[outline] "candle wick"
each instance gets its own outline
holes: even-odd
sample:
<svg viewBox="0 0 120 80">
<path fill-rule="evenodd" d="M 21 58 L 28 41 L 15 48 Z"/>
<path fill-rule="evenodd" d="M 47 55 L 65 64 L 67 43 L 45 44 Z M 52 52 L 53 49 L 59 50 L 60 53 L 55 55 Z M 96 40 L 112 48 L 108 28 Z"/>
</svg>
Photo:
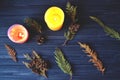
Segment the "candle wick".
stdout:
<svg viewBox="0 0 120 80">
<path fill-rule="evenodd" d="M 24 36 L 24 34 L 20 32 L 18 35 L 19 37 L 23 38 Z"/>
<path fill-rule="evenodd" d="M 58 18 L 54 18 L 55 22 L 57 19 Z"/>
</svg>

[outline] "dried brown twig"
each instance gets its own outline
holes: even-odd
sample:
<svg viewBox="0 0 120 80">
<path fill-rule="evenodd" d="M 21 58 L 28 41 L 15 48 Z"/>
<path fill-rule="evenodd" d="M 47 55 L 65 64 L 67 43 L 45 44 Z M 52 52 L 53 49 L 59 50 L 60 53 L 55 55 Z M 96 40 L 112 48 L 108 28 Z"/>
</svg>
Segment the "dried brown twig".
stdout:
<svg viewBox="0 0 120 80">
<path fill-rule="evenodd" d="M 102 74 L 103 74 L 105 70 L 105 66 L 104 68 L 102 61 L 101 63 L 100 59 L 98 59 L 97 53 L 93 50 L 90 48 L 90 46 L 84 43 L 78 42 L 78 43 L 81 47 L 85 49 L 86 50 L 82 50 L 86 53 L 87 53 L 88 56 L 92 58 L 88 61 L 91 62 L 95 65 L 93 66 L 96 66 L 98 70 L 102 72 Z"/>
<path fill-rule="evenodd" d="M 13 60 L 13 61 L 17 62 L 16 53 L 15 49 L 10 46 L 11 45 L 5 44 L 5 48 L 7 49 L 8 53 L 11 57 Z"/>
</svg>

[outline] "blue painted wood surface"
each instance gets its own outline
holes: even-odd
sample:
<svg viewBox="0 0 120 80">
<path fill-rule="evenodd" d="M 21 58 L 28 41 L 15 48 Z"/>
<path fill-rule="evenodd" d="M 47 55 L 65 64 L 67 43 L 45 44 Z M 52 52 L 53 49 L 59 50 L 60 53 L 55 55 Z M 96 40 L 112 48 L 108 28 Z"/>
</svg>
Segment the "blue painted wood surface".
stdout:
<svg viewBox="0 0 120 80">
<path fill-rule="evenodd" d="M 69 80 L 69 75 L 64 74 L 58 67 L 56 63 L 55 64 L 54 53 L 55 47 L 59 47 L 64 51 L 65 55 L 70 62 L 73 66 L 74 71 L 73 74 L 73 80 L 120 80 L 120 41 L 112 38 L 106 35 L 102 28 L 97 24 L 91 20 L 89 18 L 90 15 L 97 16 L 102 19 L 105 23 L 119 32 L 120 32 L 120 1 L 118 0 L 70 0 L 72 3 L 78 6 L 79 18 L 79 19 L 81 26 L 80 30 L 76 36 L 74 40 L 70 41 L 68 46 L 64 47 L 61 46 L 65 39 L 63 35 L 66 30 L 67 30 L 68 26 L 67 20 L 66 22 L 65 20 L 64 26 L 61 31 L 54 32 L 49 30 L 46 25 L 44 21 L 44 14 L 47 8 L 48 8 L 53 5 L 61 7 L 64 11 L 67 0 L 0 0 L 0 80 L 53 80 Z M 32 17 L 40 21 L 40 22 L 44 28 L 45 34 L 48 35 L 48 41 L 44 44 L 40 46 L 36 44 L 35 39 L 35 37 L 31 38 L 27 43 L 23 44 L 17 44 L 13 43 L 8 39 L 7 35 L 7 31 L 9 27 L 13 24 L 17 23 L 25 25 L 23 21 L 22 20 L 27 17 Z M 32 49 L 36 50 L 36 51 L 42 55 L 44 59 L 49 60 L 52 66 L 51 67 L 48 71 L 48 79 L 45 78 L 35 74 L 25 67 L 22 63 L 22 61 L 26 61 L 25 60 L 23 56 L 24 53 L 31 53 Z M 88 62 L 89 59 L 79 46 L 78 44 L 77 46 L 77 41 L 88 43 L 98 52 L 100 58 L 103 62 L 106 68 L 106 72 L 103 76 L 92 64 Z M 18 59 L 19 59 L 18 63 L 13 62 L 7 52 L 4 46 L 5 43 L 9 44 L 15 48 L 18 54 Z"/>
</svg>

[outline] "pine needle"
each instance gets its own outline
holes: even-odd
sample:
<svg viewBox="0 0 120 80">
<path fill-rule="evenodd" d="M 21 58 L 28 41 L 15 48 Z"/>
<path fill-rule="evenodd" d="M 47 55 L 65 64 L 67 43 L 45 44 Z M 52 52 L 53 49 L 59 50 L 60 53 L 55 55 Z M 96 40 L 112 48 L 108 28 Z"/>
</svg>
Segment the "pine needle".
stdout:
<svg viewBox="0 0 120 80">
<path fill-rule="evenodd" d="M 90 16 L 91 19 L 96 22 L 101 26 L 102 26 L 104 30 L 107 34 L 108 35 L 113 38 L 115 38 L 119 40 L 120 40 L 120 33 L 119 33 L 113 29 L 104 24 L 101 20 L 94 16 Z"/>
<path fill-rule="evenodd" d="M 56 62 L 61 70 L 65 73 L 70 75 L 70 80 L 72 79 L 72 71 L 70 63 L 66 60 L 62 52 L 59 48 L 56 48 L 55 53 L 54 51 L 55 55 Z"/>
<path fill-rule="evenodd" d="M 102 62 L 101 62 L 99 58 L 98 60 L 98 56 L 96 52 L 90 48 L 90 46 L 84 43 L 78 42 L 78 44 L 82 47 L 80 48 L 84 48 L 86 50 L 82 50 L 86 53 L 87 53 L 88 56 L 92 58 L 88 61 L 91 62 L 95 65 L 93 66 L 96 66 L 98 70 L 102 72 L 102 75 L 104 73 L 105 69 Z"/>
</svg>

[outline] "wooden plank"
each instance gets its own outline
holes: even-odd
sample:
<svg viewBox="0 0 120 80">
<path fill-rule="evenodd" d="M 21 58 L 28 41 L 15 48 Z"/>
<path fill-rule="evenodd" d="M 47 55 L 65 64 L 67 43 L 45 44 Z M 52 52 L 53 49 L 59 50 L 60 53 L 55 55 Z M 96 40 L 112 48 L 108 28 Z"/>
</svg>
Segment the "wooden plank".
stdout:
<svg viewBox="0 0 120 80">
<path fill-rule="evenodd" d="M 119 77 L 120 71 L 120 41 L 112 38 L 106 35 L 106 34 L 103 30 L 98 24 L 91 20 L 89 18 L 90 15 L 97 16 L 104 21 L 107 25 L 116 30 L 120 33 L 120 27 L 119 29 L 120 21 L 120 1 L 116 0 L 85 0 L 70 0 L 72 3 L 77 5 L 78 7 L 79 16 L 78 17 L 80 21 L 81 27 L 74 40 L 70 41 L 68 46 L 63 47 L 62 45 L 65 39 L 63 35 L 66 30 L 67 30 L 69 26 L 69 22 L 65 21 L 64 26 L 60 31 L 54 32 L 48 29 L 48 28 L 44 21 L 44 14 L 48 7 L 55 5 L 61 7 L 64 11 L 67 0 L 18 0 L 1 0 L 0 3 L 0 80 L 27 80 L 25 79 L 32 80 L 69 80 L 69 75 L 63 73 L 58 67 L 55 61 L 54 55 L 54 51 L 56 47 L 60 47 L 64 53 L 66 57 L 70 62 L 73 67 L 73 80 L 120 80 L 120 75 Z M 34 38 L 29 39 L 27 43 L 21 44 L 16 44 L 10 41 L 7 36 L 7 31 L 9 27 L 13 24 L 17 23 L 25 25 L 29 31 L 29 27 L 26 26 L 23 21 L 25 17 L 32 17 L 40 21 L 44 29 L 46 35 L 48 35 L 48 40 L 45 44 L 41 45 L 37 45 L 35 36 Z M 49 60 L 51 64 L 51 68 L 47 72 L 49 77 L 47 79 L 41 76 L 39 76 L 35 74 L 30 70 L 25 67 L 22 63 L 22 61 L 26 61 L 23 55 L 25 53 L 31 53 L 33 49 L 37 51 L 45 60 Z M 99 57 L 103 62 L 106 68 L 106 71 L 104 75 L 101 74 L 93 65 L 93 64 L 88 62 L 89 58 L 82 50 L 77 43 L 79 41 L 84 42 L 90 44 L 93 49 L 98 53 Z M 18 63 L 13 62 L 9 55 L 8 54 L 4 46 L 5 43 L 9 44 L 15 48 L 17 52 L 17 56 L 19 60 Z"/>
</svg>

